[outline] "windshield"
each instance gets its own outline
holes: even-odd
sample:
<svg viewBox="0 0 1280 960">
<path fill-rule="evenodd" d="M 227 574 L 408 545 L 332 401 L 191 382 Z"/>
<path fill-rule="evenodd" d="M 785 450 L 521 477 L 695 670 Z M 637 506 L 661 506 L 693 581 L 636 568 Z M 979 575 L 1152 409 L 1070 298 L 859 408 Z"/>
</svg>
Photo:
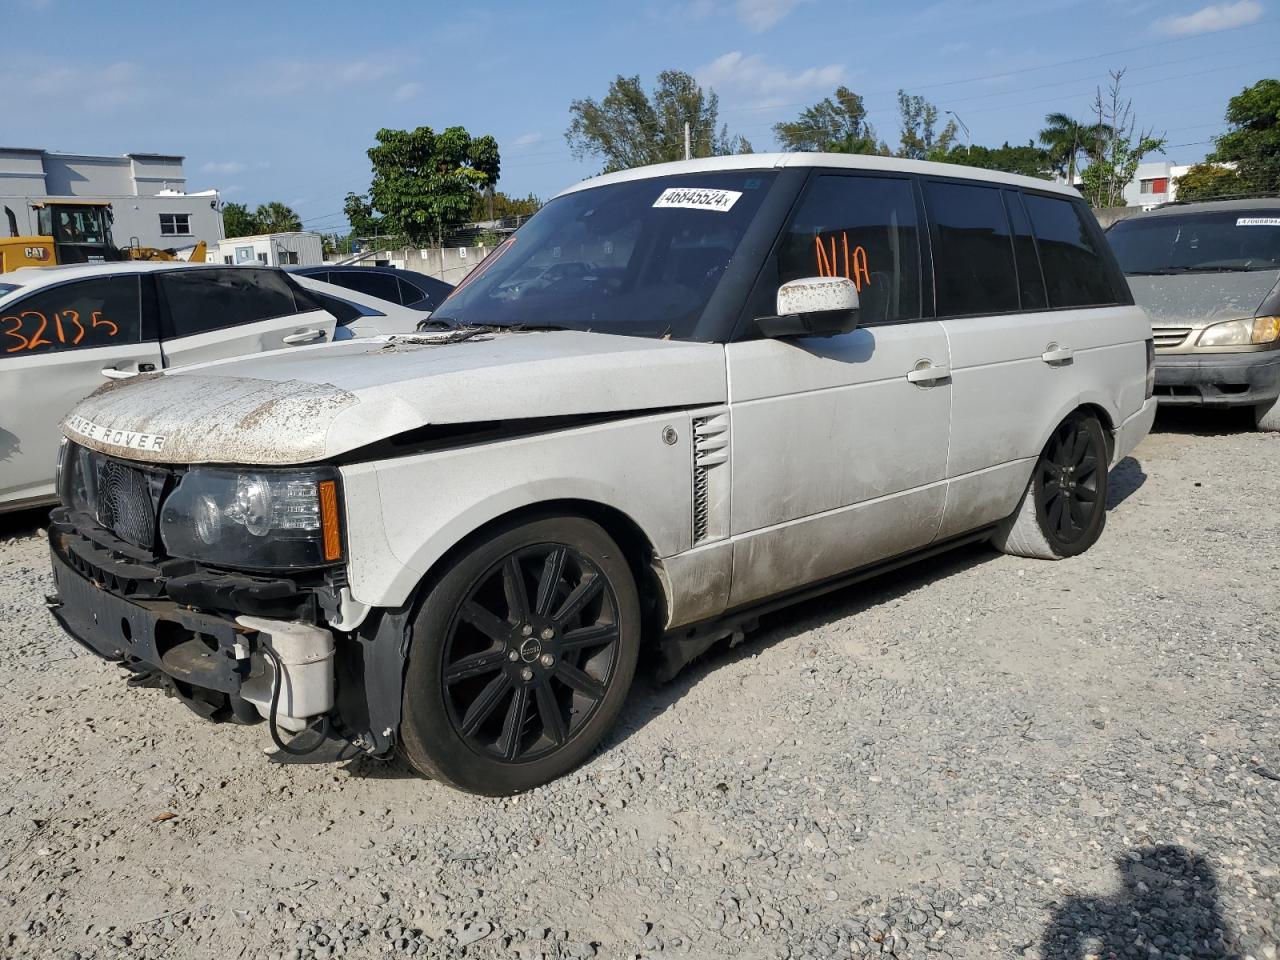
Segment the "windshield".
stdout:
<svg viewBox="0 0 1280 960">
<path fill-rule="evenodd" d="M 775 177 L 771 172 L 739 171 L 649 178 L 587 189 L 554 199 L 491 254 L 437 308 L 435 316 L 468 325 L 552 327 L 655 337 L 690 338 Z"/>
<path fill-rule="evenodd" d="M 1106 233 L 1122 269 L 1128 275 L 1199 272 L 1274 270 L 1280 268 L 1280 208 L 1257 210 L 1233 210 L 1131 218 L 1117 223 Z"/>
</svg>

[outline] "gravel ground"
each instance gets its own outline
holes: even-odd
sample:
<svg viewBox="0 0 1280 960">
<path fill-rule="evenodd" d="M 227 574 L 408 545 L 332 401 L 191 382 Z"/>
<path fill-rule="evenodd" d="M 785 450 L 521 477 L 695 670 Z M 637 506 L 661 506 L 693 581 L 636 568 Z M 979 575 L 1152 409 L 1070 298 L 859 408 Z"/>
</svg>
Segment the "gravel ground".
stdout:
<svg viewBox="0 0 1280 960">
<path fill-rule="evenodd" d="M 1111 514 L 1101 543 L 1085 556 L 1053 565 L 972 548 L 770 617 L 738 648 L 714 652 L 666 686 L 641 677 L 620 728 L 580 773 L 516 799 L 484 800 L 413 778 L 396 762 L 279 767 L 264 762 L 265 729 L 209 725 L 155 690 L 127 690 L 116 669 L 81 652 L 57 632 L 41 603 L 50 582 L 38 517 L 5 520 L 0 536 L 0 957 L 651 957 L 842 957 L 1219 958 L 1275 960 L 1280 939 L 1280 508 L 1280 438 L 1235 431 L 1205 417 L 1161 417 L 1156 432 L 1112 474 Z"/>
</svg>

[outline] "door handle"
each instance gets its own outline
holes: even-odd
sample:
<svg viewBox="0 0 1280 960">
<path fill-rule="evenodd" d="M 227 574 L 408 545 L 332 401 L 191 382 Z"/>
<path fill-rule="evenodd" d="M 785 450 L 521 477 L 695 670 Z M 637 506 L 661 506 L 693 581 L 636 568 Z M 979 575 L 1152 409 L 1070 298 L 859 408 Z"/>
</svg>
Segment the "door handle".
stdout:
<svg viewBox="0 0 1280 960">
<path fill-rule="evenodd" d="M 307 329 L 283 336 L 283 343 L 290 345 L 302 344 L 316 341 L 324 338 L 325 334 L 323 330 L 319 329 Z"/>
<path fill-rule="evenodd" d="M 952 376 L 949 367 L 942 365 L 936 365 L 927 360 L 921 360 L 915 368 L 907 373 L 906 378 L 909 382 L 917 384 L 926 384 L 948 379 Z"/>
<path fill-rule="evenodd" d="M 136 371 L 123 370 L 113 367 L 105 367 L 100 370 L 101 375 L 108 379 L 117 380 L 129 379 L 138 375 Z"/>
<path fill-rule="evenodd" d="M 1071 348 L 1061 347 L 1055 343 L 1050 343 L 1041 355 L 1041 360 L 1049 364 L 1066 364 L 1072 361 L 1074 352 Z"/>
</svg>

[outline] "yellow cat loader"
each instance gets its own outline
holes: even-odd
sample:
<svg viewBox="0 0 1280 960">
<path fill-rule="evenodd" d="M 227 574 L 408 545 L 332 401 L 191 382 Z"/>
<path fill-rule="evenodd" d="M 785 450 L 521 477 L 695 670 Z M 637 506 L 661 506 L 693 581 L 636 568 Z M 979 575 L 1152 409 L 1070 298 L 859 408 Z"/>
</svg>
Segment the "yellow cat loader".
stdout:
<svg viewBox="0 0 1280 960">
<path fill-rule="evenodd" d="M 9 207 L 4 208 L 9 236 L 0 238 L 0 273 L 26 266 L 43 266 L 128 260 L 172 261 L 180 259 L 173 250 L 134 246 L 119 248 L 114 245 L 111 233 L 112 212 L 109 201 L 45 199 L 30 204 L 37 214 L 39 236 L 18 236 L 17 218 Z M 205 262 L 206 244 L 200 240 L 189 258 L 190 262 Z"/>
</svg>

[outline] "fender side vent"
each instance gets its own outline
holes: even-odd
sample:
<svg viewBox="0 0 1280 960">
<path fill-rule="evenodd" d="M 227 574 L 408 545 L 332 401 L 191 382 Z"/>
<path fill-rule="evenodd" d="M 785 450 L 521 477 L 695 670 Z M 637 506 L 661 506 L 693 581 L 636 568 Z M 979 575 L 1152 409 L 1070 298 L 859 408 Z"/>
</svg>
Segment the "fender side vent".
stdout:
<svg viewBox="0 0 1280 960">
<path fill-rule="evenodd" d="M 711 525 L 711 504 L 712 496 L 710 476 L 714 469 L 728 461 L 728 419 L 725 414 L 715 416 L 694 418 L 692 422 L 694 436 L 693 451 L 693 497 L 692 524 L 693 540 L 695 544 L 708 538 Z"/>
</svg>

